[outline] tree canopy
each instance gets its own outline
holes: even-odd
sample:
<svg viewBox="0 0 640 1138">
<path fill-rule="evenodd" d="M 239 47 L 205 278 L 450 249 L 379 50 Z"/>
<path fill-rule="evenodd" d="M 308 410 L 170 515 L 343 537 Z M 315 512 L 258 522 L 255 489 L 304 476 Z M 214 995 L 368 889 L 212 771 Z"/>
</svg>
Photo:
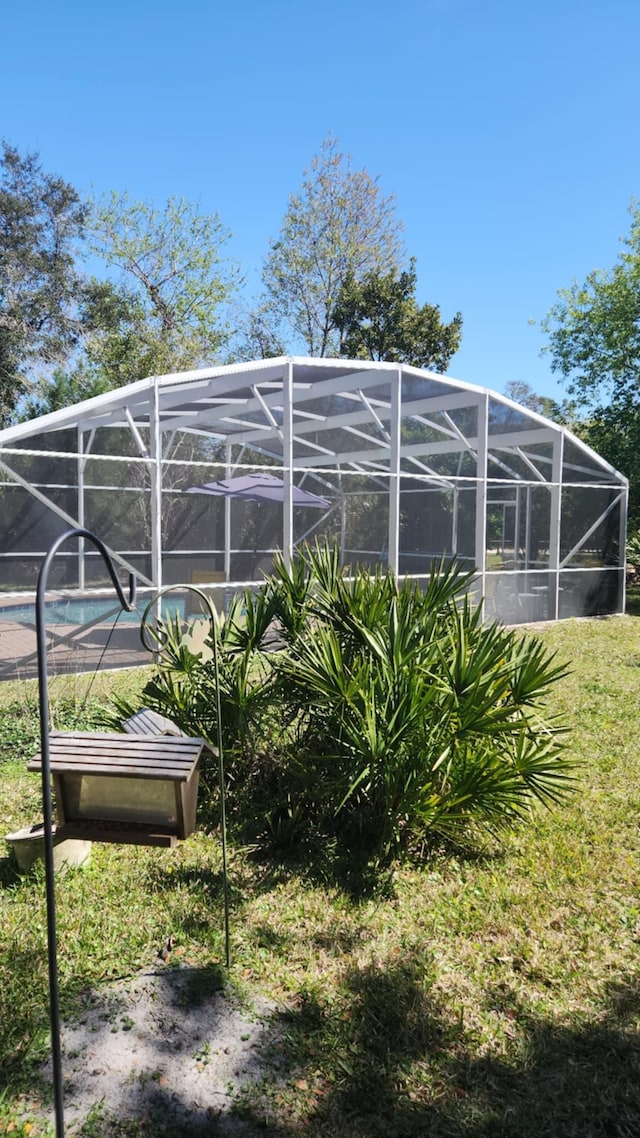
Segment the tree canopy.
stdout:
<svg viewBox="0 0 640 1138">
<path fill-rule="evenodd" d="M 236 358 L 275 355 L 304 350 L 313 357 L 341 353 L 364 358 L 395 360 L 444 371 L 460 342 L 462 318 L 458 312 L 448 324 L 442 321 L 438 305 L 417 303 L 415 261 L 407 261 L 393 196 L 383 196 L 376 179 L 340 151 L 336 138 L 328 137 L 304 174 L 300 190 L 291 196 L 277 240 L 272 241 L 262 271 L 264 294 L 250 311 L 234 297 L 240 281 L 238 269 L 225 253 L 229 235 L 217 214 L 205 215 L 189 202 L 173 196 L 162 206 L 117 192 L 85 203 L 65 180 L 43 172 L 37 154 L 22 155 L 5 142 L 0 167 L 0 424 L 50 411 L 148 375 L 180 371 L 220 361 L 224 349 Z"/>
<path fill-rule="evenodd" d="M 349 156 L 342 154 L 334 137 L 328 137 L 305 172 L 300 190 L 290 198 L 278 238 L 273 241 L 263 267 L 262 278 L 272 319 L 282 323 L 312 357 L 336 354 L 338 343 L 333 314 L 342 287 L 349 276 L 358 281 L 368 272 L 388 273 L 400 266 L 404 255 L 400 222 L 396 219 L 394 198 L 383 196 L 375 179 L 365 170 L 354 170 Z"/>
<path fill-rule="evenodd" d="M 553 371 L 558 371 L 568 383 L 568 389 L 585 405 L 601 404 L 604 396 L 616 401 L 637 392 L 640 381 L 640 205 L 632 204 L 631 211 L 632 222 L 629 235 L 623 239 L 623 249 L 615 266 L 610 271 L 594 270 L 582 284 L 577 283 L 559 292 L 559 298 L 548 314 L 544 326 L 549 337 Z"/>
<path fill-rule="evenodd" d="M 28 389 L 30 372 L 35 367 L 47 367 L 66 360 L 79 340 L 80 324 L 77 302 L 80 279 L 76 258 L 76 249 L 86 218 L 87 209 L 72 186 L 61 178 L 43 173 L 37 154 L 20 155 L 17 149 L 4 142 L 2 150 L 0 188 L 0 427 L 8 421 L 18 400 Z"/>
<path fill-rule="evenodd" d="M 565 426 L 572 428 L 573 424 L 572 412 L 575 404 L 565 401 L 560 404 L 550 397 L 539 395 L 527 382 L 520 380 L 511 380 L 504 386 L 504 394 L 515 402 L 532 411 Z"/>
<path fill-rule="evenodd" d="M 617 262 L 611 270 L 593 270 L 582 284 L 577 283 L 559 292 L 559 298 L 546 317 L 544 328 L 548 335 L 552 366 L 567 381 L 568 389 L 583 410 L 584 418 L 577 428 L 581 436 L 630 479 L 630 518 L 633 525 L 640 526 L 640 272 L 640 205 L 633 203 L 631 207 L 631 227 Z"/>
<path fill-rule="evenodd" d="M 76 237 L 82 236 L 90 253 L 105 267 L 105 278 L 85 277 L 77 267 L 69 241 L 59 249 L 55 280 L 32 283 L 23 300 L 22 363 L 57 363 L 54 371 L 14 374 L 6 389 L 6 419 L 22 396 L 19 414 L 28 418 L 152 374 L 184 370 L 216 360 L 229 333 L 220 313 L 239 280 L 236 268 L 222 254 L 229 236 L 218 215 L 208 216 L 183 199 L 172 198 L 162 207 L 133 199 L 126 193 L 113 193 L 106 199 L 82 205 L 74 190 L 57 180 L 43 178 L 34 158 L 20 159 L 10 150 L 15 164 L 26 166 L 36 189 L 35 172 L 46 190 L 50 182 L 65 187 L 67 210 L 75 207 Z M 14 240 L 15 259 L 25 272 L 31 261 L 47 265 L 48 229 L 22 225 L 22 247 Z M 19 186 L 12 197 L 0 202 L 0 212 L 8 229 L 12 208 L 19 217 L 32 205 Z M 40 333 L 27 322 L 28 312 L 39 311 L 43 301 L 50 304 L 50 318 Z M 7 334 L 4 357 L 15 343 Z"/>
<path fill-rule="evenodd" d="M 350 272 L 340 290 L 332 315 L 332 321 L 340 335 L 339 352 L 345 357 L 401 362 L 441 372 L 445 371 L 461 340 L 462 316 L 458 312 L 447 325 L 441 319 L 439 306 L 427 304 L 419 306 L 415 296 L 416 282 L 415 259 L 411 258 L 408 270 L 400 271 L 394 268 L 384 274 L 374 270 L 357 279 Z"/>
<path fill-rule="evenodd" d="M 230 236 L 217 215 L 206 216 L 184 199 L 171 197 L 163 208 L 113 192 L 107 200 L 92 203 L 88 226 L 90 250 L 116 275 L 116 283 L 92 281 L 85 298 L 88 330 L 87 357 L 121 384 L 131 377 L 121 373 L 128 368 L 136 375 L 187 369 L 215 359 L 229 332 L 220 318 L 221 308 L 237 284 L 237 272 L 221 253 Z"/>
</svg>

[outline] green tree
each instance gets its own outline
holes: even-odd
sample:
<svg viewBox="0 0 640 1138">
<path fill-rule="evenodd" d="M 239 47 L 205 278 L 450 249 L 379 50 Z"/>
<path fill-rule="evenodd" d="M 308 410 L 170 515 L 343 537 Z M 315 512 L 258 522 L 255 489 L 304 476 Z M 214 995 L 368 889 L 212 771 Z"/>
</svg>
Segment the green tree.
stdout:
<svg viewBox="0 0 640 1138">
<path fill-rule="evenodd" d="M 266 359 L 286 355 L 287 351 L 279 323 L 273 311 L 268 303 L 261 303 L 249 310 L 240 306 L 234 311 L 235 333 L 230 347 L 229 362 L 236 362 L 240 360 Z"/>
<path fill-rule="evenodd" d="M 223 318 L 224 306 L 239 281 L 236 267 L 222 254 L 229 236 L 217 215 L 205 216 L 183 199 L 170 198 L 162 209 L 115 192 L 106 200 L 84 204 L 71 184 L 43 172 L 37 154 L 23 155 L 4 142 L 0 166 L 0 426 L 12 419 L 47 412 L 150 374 L 188 369 L 216 359 L 229 334 Z M 105 265 L 106 277 L 87 279 L 79 267 L 81 242 Z"/>
<path fill-rule="evenodd" d="M 105 381 L 80 363 L 72 368 L 55 368 L 51 374 L 39 377 L 28 395 L 21 402 L 12 417 L 14 421 L 22 422 L 72 405 L 99 394 L 109 389 Z"/>
<path fill-rule="evenodd" d="M 238 283 L 238 270 L 222 252 L 230 236 L 217 215 L 201 215 L 194 205 L 172 196 L 162 209 L 143 201 L 132 201 L 128 194 L 113 193 L 106 201 L 93 203 L 88 225 L 90 248 L 116 277 L 104 281 L 92 280 L 83 295 L 86 330 L 85 365 L 107 379 L 109 386 L 117 386 L 142 376 L 187 369 L 215 361 L 230 332 L 220 314 Z"/>
<path fill-rule="evenodd" d="M 21 398 L 32 388 L 33 369 L 66 363 L 77 344 L 81 328 L 77 304 L 81 281 L 76 260 L 77 244 L 81 237 L 87 211 L 75 189 L 59 177 L 44 173 L 36 154 L 20 155 L 19 151 L 5 142 L 2 149 L 0 191 L 0 427 L 8 422 Z"/>
<path fill-rule="evenodd" d="M 372 270 L 358 280 L 350 272 L 342 286 L 331 318 L 340 335 L 340 354 L 352 358 L 402 362 L 440 372 L 445 372 L 461 341 L 462 317 L 458 312 L 449 325 L 442 322 L 438 305 L 418 305 L 415 295 L 416 283 L 415 261 L 412 257 L 408 269 L 400 272 L 395 268 L 384 274 Z"/>
<path fill-rule="evenodd" d="M 507 382 L 504 388 L 504 394 L 515 402 L 532 411 L 573 430 L 581 421 L 574 401 L 564 400 L 560 403 L 550 397 L 537 394 L 531 386 L 524 381 L 514 380 Z"/>
<path fill-rule="evenodd" d="M 640 206 L 634 202 L 631 207 L 631 228 L 617 262 L 610 271 L 596 270 L 589 274 L 583 284 L 574 283 L 571 287 L 560 291 L 558 300 L 547 315 L 543 327 L 548 336 L 553 371 L 559 372 L 567 382 L 569 391 L 583 410 L 583 421 L 574 426 L 585 441 L 630 478 L 630 518 L 635 526 L 640 526 L 640 463 L 638 459 L 640 436 Z"/>
<path fill-rule="evenodd" d="M 278 238 L 272 243 L 263 267 L 263 282 L 266 293 L 266 308 L 273 323 L 281 322 L 311 356 L 326 356 L 337 351 L 338 340 L 333 320 L 333 312 L 342 286 L 350 274 L 356 281 L 369 272 L 387 273 L 398 267 L 403 258 L 400 224 L 396 218 L 394 198 L 381 195 L 377 182 L 366 170 L 353 170 L 350 157 L 340 152 L 337 139 L 328 137 L 306 171 L 300 191 L 291 196 Z"/>
<path fill-rule="evenodd" d="M 82 334 L 81 346 L 74 360 L 66 368 L 58 367 L 51 373 L 38 378 L 19 410 L 19 418 L 25 420 L 69 406 L 153 372 L 154 354 L 146 353 L 140 333 L 144 323 L 144 311 L 139 299 L 111 282 L 92 279 L 79 286 L 78 305 Z"/>
<path fill-rule="evenodd" d="M 610 271 L 596 270 L 589 274 L 583 284 L 574 283 L 570 288 L 559 291 L 559 299 L 547 316 L 543 327 L 549 336 L 553 370 L 559 371 L 568 382 L 568 390 L 586 404 L 601 403 L 603 395 L 618 400 L 629 394 L 636 395 L 640 378 L 640 207 L 634 203 L 631 208 L 632 223 L 629 235 L 623 239 L 623 249 L 615 266 Z"/>
</svg>

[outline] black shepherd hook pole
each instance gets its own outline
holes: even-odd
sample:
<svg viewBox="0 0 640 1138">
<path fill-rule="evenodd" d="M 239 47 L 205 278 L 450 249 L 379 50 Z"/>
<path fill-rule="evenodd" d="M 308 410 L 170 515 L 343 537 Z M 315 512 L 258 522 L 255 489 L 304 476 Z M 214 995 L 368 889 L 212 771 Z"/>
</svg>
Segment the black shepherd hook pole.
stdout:
<svg viewBox="0 0 640 1138">
<path fill-rule="evenodd" d="M 131 612 L 135 603 L 136 590 L 134 574 L 129 574 L 129 601 L 125 596 L 116 574 L 112 559 L 104 543 L 86 528 L 74 528 L 63 533 L 50 548 L 41 567 L 38 579 L 36 599 L 36 629 L 37 639 L 43 811 L 44 819 L 44 835 L 50 1011 L 56 1138 L 64 1138 L 63 1094 L 58 989 L 54 867 L 53 856 L 53 829 L 50 773 L 49 714 L 45 597 L 50 567 L 61 545 L 71 538 L 84 538 L 93 543 L 103 558 L 122 608 Z"/>
<path fill-rule="evenodd" d="M 215 688 L 216 692 L 216 735 L 218 759 L 218 776 L 220 800 L 221 843 L 222 851 L 225 954 L 226 967 L 230 968 L 230 931 L 229 898 L 227 863 L 226 799 L 220 683 L 219 653 L 218 638 L 216 631 L 218 620 L 214 603 L 208 594 L 193 585 L 170 585 L 159 591 L 147 605 L 142 615 L 140 629 L 141 642 L 147 651 L 154 652 L 161 648 L 165 637 L 156 627 L 150 640 L 148 633 L 148 620 L 160 598 L 179 587 L 181 592 L 187 591 L 198 596 L 209 613 L 213 654 Z M 212 739 L 206 741 L 213 744 Z"/>
</svg>

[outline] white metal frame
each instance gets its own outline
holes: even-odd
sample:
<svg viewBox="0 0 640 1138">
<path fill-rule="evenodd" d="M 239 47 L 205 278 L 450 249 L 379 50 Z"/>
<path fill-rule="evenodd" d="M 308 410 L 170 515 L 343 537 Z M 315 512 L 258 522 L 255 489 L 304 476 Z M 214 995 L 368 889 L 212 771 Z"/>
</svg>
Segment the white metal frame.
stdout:
<svg viewBox="0 0 640 1138">
<path fill-rule="evenodd" d="M 141 582 L 160 588 L 163 582 L 163 471 L 180 464 L 162 444 L 177 432 L 218 441 L 223 452 L 217 475 L 214 462 L 193 461 L 193 481 L 229 476 L 233 472 L 264 466 L 281 468 L 284 485 L 281 537 L 276 542 L 289 562 L 294 546 L 293 484 L 307 478 L 309 487 L 334 494 L 341 548 L 346 557 L 346 503 L 364 477 L 378 480 L 389 494 L 387 553 L 389 567 L 401 572 L 403 561 L 401 520 L 403 485 L 452 494 L 451 554 L 460 549 L 459 512 L 460 491 L 475 488 L 474 559 L 483 596 L 489 579 L 499 571 L 487 566 L 487 502 L 501 486 L 515 487 L 514 531 L 531 534 L 533 488 L 546 487 L 550 495 L 549 564 L 544 570 L 530 568 L 529 539 L 525 540 L 524 569 L 550 575 L 553 582 L 549 615 L 558 616 L 561 574 L 611 511 L 620 506 L 620 570 L 623 566 L 627 480 L 569 432 L 503 396 L 450 377 L 392 363 L 285 357 L 144 379 L 85 402 L 0 431 L 0 470 L 8 483 L 20 487 L 69 525 L 83 525 L 93 460 L 123 462 L 123 455 L 94 454 L 95 434 L 102 428 L 125 429 L 132 443 L 128 462 L 142 464 L 148 470 L 150 491 L 151 574 Z M 591 521 L 570 552 L 561 558 L 562 492 L 564 474 L 570 474 L 572 487 L 601 487 L 617 492 L 607 509 Z M 74 458 L 77 472 L 77 518 L 54 502 L 49 487 L 28 481 L 17 468 L 21 457 Z M 230 585 L 233 507 L 227 498 L 224 508 L 224 580 Z M 42 435 L 70 428 L 74 430 L 75 450 L 54 451 L 43 446 Z M 81 588 L 86 584 L 85 553 L 81 547 L 78 553 L 78 578 Z M 463 426 L 465 409 L 472 409 L 478 425 L 471 433 Z M 121 549 L 111 553 L 124 568 L 133 568 Z M 335 412 L 325 411 L 324 400 L 336 402 Z M 568 461 L 566 439 L 577 449 Z M 0 561 L 11 554 L 0 545 Z"/>
</svg>

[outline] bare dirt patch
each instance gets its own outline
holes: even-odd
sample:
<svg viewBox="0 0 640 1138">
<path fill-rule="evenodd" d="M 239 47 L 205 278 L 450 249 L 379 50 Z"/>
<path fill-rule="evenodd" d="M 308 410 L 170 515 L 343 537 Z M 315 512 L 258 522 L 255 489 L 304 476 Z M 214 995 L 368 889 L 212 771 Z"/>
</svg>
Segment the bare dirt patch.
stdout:
<svg viewBox="0 0 640 1138">
<path fill-rule="evenodd" d="M 117 982 L 84 998 L 84 1009 L 62 1028 L 65 1124 L 68 1134 L 77 1133 L 91 1112 L 122 1119 L 158 1119 L 169 1132 L 180 1133 L 181 1123 L 188 1123 L 190 1130 L 202 1127 L 217 1134 L 248 1134 L 253 1132 L 229 1113 L 240 1091 L 264 1076 L 266 1043 L 274 1007 L 265 1000 L 248 1012 L 222 990 L 217 970 L 184 965 L 159 966 L 131 980 Z M 51 1078 L 50 1065 L 44 1076 Z"/>
</svg>

